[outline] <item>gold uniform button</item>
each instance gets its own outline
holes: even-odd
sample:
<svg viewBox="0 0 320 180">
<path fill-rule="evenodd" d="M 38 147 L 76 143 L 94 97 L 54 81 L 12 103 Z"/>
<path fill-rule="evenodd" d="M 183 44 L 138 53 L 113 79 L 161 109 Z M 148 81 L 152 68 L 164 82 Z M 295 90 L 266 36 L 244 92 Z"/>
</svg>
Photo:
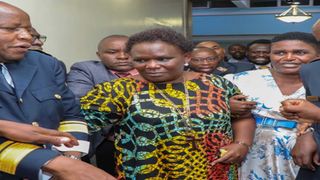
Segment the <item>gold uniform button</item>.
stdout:
<svg viewBox="0 0 320 180">
<path fill-rule="evenodd" d="M 39 123 L 37 122 L 32 122 L 32 125 L 35 126 L 39 127 Z"/>
<path fill-rule="evenodd" d="M 54 96 L 55 98 L 60 100 L 62 98 L 59 94 L 55 94 Z"/>
</svg>

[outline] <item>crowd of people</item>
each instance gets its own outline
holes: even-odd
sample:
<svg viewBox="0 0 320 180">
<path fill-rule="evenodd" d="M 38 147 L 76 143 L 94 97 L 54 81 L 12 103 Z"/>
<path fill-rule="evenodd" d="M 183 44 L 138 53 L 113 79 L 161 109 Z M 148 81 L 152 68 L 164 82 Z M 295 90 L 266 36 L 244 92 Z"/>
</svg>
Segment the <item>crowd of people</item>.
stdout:
<svg viewBox="0 0 320 180">
<path fill-rule="evenodd" d="M 60 179 L 65 180 L 160 179 L 214 179 L 221 180 L 244 179 L 260 179 L 320 179 L 320 127 L 319 123 L 320 103 L 319 59 L 320 53 L 320 20 L 313 27 L 313 34 L 301 32 L 290 32 L 277 35 L 272 40 L 260 39 L 251 42 L 247 45 L 235 44 L 228 47 L 228 53 L 218 42 L 206 41 L 195 44 L 188 40 L 181 34 L 169 28 L 155 28 L 138 32 L 130 36 L 122 35 L 110 35 L 102 39 L 98 44 L 96 53 L 99 60 L 84 61 L 73 64 L 68 73 L 63 62 L 44 52 L 42 46 L 47 38 L 32 27 L 28 14 L 21 9 L 0 1 L 0 179 L 9 180 L 35 180 Z"/>
</svg>

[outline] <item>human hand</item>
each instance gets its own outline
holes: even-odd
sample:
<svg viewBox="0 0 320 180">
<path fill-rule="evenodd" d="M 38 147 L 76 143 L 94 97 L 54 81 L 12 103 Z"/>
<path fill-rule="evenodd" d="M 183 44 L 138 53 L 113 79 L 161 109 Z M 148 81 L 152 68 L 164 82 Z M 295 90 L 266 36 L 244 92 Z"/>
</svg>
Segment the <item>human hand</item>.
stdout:
<svg viewBox="0 0 320 180">
<path fill-rule="evenodd" d="M 0 120 L 0 136 L 2 136 L 8 139 L 15 141 L 28 143 L 45 144 L 52 144 L 56 146 L 61 146 L 61 144 L 63 144 L 68 147 L 72 147 L 79 144 L 76 138 L 71 135 L 71 134 L 54 130 L 43 128 L 37 126 L 33 126 L 28 124 L 19 123 L 10 121 Z"/>
<path fill-rule="evenodd" d="M 237 117 L 243 117 L 251 115 L 251 110 L 256 108 L 256 102 L 252 101 L 246 101 L 247 96 L 243 95 L 236 95 L 230 98 L 230 108 L 232 116 Z"/>
<path fill-rule="evenodd" d="M 81 180 L 115 180 L 117 179 L 100 169 L 97 168 L 87 163 L 77 160 L 76 160 L 61 156 L 59 156 L 54 159 L 44 166 L 42 168 L 44 171 L 49 173 L 53 175 L 53 179 L 56 180 L 76 180 L 74 179 Z"/>
<path fill-rule="evenodd" d="M 212 162 L 212 165 L 214 165 L 218 163 L 241 163 L 241 162 L 245 157 L 249 150 L 250 149 L 246 146 L 242 144 L 233 143 L 224 147 L 220 148 L 224 150 L 220 151 L 221 153 L 221 157 L 218 159 Z"/>
<path fill-rule="evenodd" d="M 312 123 L 320 121 L 320 117 L 319 116 L 320 112 L 320 108 L 306 100 L 302 99 L 289 99 L 281 102 L 282 106 L 280 107 L 280 111 L 282 115 L 288 119 L 295 119 L 299 121 L 300 122 L 305 122 Z"/>
<path fill-rule="evenodd" d="M 307 133 L 297 137 L 296 143 L 292 150 L 291 149 L 291 154 L 295 163 L 301 167 L 311 169 L 311 170 L 315 170 L 315 168 L 314 163 L 318 165 L 320 165 L 319 159 L 317 151 L 317 146 L 312 134 L 313 133 Z"/>
</svg>

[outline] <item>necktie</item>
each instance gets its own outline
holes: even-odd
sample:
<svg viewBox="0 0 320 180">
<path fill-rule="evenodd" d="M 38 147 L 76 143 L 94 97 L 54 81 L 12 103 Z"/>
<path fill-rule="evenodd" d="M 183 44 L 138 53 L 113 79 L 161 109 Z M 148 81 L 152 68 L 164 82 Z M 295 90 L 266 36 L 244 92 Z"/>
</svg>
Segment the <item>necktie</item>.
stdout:
<svg viewBox="0 0 320 180">
<path fill-rule="evenodd" d="M 2 84 L 10 90 L 13 91 L 14 86 L 13 83 L 11 76 L 8 71 L 6 67 L 2 64 L 0 66 L 1 71 L 0 74 L 0 81 L 4 82 Z"/>
</svg>

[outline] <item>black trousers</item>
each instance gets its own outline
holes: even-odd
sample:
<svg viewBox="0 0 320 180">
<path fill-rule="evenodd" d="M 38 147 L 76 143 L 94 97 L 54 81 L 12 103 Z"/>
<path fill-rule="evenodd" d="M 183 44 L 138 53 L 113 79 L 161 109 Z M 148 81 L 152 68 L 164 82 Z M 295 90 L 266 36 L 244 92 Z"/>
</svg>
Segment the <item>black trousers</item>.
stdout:
<svg viewBox="0 0 320 180">
<path fill-rule="evenodd" d="M 107 139 L 105 139 L 97 148 L 95 153 L 96 157 L 96 161 L 97 167 L 101 169 L 114 176 L 116 176 L 116 165 L 115 150 L 114 141 L 111 141 Z"/>
<path fill-rule="evenodd" d="M 310 169 L 300 168 L 300 169 L 296 178 L 296 180 L 320 180 L 320 166 L 317 166 L 315 171 L 309 170 Z"/>
</svg>

